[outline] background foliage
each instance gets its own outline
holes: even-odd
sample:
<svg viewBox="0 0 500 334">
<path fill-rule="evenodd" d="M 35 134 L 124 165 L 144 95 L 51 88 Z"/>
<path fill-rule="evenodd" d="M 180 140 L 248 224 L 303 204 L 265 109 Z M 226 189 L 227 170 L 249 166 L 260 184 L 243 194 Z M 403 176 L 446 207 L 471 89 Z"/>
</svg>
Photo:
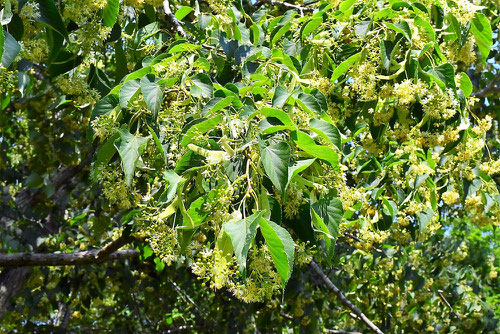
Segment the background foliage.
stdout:
<svg viewBox="0 0 500 334">
<path fill-rule="evenodd" d="M 355 1 L 282 2 L 117 0 L 19 1 L 1 0 L 0 61 L 0 185 L 0 246 L 3 252 L 72 253 L 100 247 L 125 235 L 133 240 L 127 247 L 139 250 L 138 258 L 81 266 L 2 268 L 0 287 L 8 286 L 0 297 L 0 322 L 4 331 L 168 331 L 315 332 L 325 330 L 363 330 L 363 326 L 307 266 L 313 258 L 353 303 L 384 332 L 499 332 L 498 231 L 500 212 L 498 3 L 491 1 Z"/>
</svg>

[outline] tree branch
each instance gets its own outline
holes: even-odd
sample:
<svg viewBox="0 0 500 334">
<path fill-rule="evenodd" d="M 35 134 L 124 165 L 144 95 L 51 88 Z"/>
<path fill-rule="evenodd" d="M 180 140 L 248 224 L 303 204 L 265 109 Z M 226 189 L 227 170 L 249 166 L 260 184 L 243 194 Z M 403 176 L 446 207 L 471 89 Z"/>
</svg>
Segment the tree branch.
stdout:
<svg viewBox="0 0 500 334">
<path fill-rule="evenodd" d="M 315 261 L 311 261 L 310 266 L 320 277 L 324 283 L 329 289 L 333 291 L 336 296 L 338 297 L 342 304 L 351 310 L 355 314 L 371 329 L 378 334 L 383 334 L 383 332 L 366 317 L 355 305 L 348 300 L 345 296 L 333 283 L 326 275 L 323 271 Z"/>
<path fill-rule="evenodd" d="M 167 276 L 167 281 L 172 284 L 172 285 L 177 292 L 186 300 L 190 303 L 196 308 L 200 315 L 206 318 L 209 316 L 207 312 L 206 312 L 192 300 L 190 296 L 186 293 L 173 281 L 169 278 Z"/>
<path fill-rule="evenodd" d="M 163 3 L 164 13 L 165 11 L 166 16 L 169 21 L 175 28 L 175 29 L 182 37 L 187 38 L 187 35 L 185 31 L 182 26 L 182 24 L 175 16 L 172 12 L 170 8 L 170 5 L 168 0 L 164 0 Z"/>
<path fill-rule="evenodd" d="M 119 260 L 136 257 L 140 254 L 137 250 L 128 250 L 116 251 L 101 257 L 98 256 L 100 250 L 92 250 L 88 251 L 71 253 L 28 253 L 6 254 L 0 254 L 0 267 L 16 267 L 39 266 L 54 266 L 75 265 L 96 264 L 112 260 Z"/>
<path fill-rule="evenodd" d="M 500 92 L 500 86 L 495 85 L 500 81 L 500 74 L 497 74 L 491 82 L 484 88 L 478 91 L 471 94 L 472 97 L 483 98 L 487 97 L 496 93 Z"/>
<path fill-rule="evenodd" d="M 120 237 L 115 240 L 112 241 L 105 245 L 102 249 L 98 250 L 97 254 L 96 255 L 96 259 L 100 259 L 108 257 L 111 254 L 116 251 L 123 246 L 131 242 L 133 238 L 128 235 L 122 234 Z"/>
</svg>

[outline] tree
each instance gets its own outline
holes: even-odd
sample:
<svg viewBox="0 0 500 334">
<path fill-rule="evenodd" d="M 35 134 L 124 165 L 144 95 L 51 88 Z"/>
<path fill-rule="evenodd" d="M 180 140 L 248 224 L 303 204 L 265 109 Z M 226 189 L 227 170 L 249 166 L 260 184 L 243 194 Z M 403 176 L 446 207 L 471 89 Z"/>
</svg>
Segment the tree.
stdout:
<svg viewBox="0 0 500 334">
<path fill-rule="evenodd" d="M 262 1 L 54 0 L 2 1 L 0 45 L 0 172 L 2 185 L 0 207 L 0 322 L 6 331 L 234 332 L 261 331 L 341 332 L 371 330 L 377 332 L 494 332 L 499 330 L 498 289 L 500 196 L 498 41 L 499 21 L 496 2 L 484 0 L 480 6 L 467 1 L 320 1 L 300 2 Z"/>
</svg>

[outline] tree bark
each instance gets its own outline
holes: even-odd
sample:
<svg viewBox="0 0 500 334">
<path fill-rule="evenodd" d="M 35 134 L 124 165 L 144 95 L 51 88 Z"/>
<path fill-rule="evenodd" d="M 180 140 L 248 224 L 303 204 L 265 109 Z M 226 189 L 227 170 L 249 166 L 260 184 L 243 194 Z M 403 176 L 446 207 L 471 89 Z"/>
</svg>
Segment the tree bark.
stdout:
<svg viewBox="0 0 500 334">
<path fill-rule="evenodd" d="M 96 264 L 112 260 L 118 260 L 136 257 L 140 254 L 137 250 L 125 250 L 112 252 L 108 255 L 103 257 L 99 255 L 100 250 L 91 250 L 89 251 L 71 253 L 28 253 L 6 254 L 0 254 L 0 266 L 7 267 L 47 266 L 81 265 L 90 264 Z"/>
<path fill-rule="evenodd" d="M 23 287 L 25 282 L 30 274 L 30 267 L 18 267 L 16 268 L 6 268 L 1 271 L 0 276 L 0 319 L 4 316 L 7 311 L 11 298 L 12 298 L 18 295 Z"/>
</svg>

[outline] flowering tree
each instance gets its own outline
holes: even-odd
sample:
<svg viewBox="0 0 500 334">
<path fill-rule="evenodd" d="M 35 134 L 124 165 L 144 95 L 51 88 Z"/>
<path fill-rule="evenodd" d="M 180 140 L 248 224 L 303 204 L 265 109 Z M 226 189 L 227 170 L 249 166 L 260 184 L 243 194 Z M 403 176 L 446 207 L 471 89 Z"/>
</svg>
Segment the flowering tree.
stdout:
<svg viewBox="0 0 500 334">
<path fill-rule="evenodd" d="M 498 9 L 492 0 L 477 4 L 465 0 L 379 1 L 248 1 L 68 0 L 0 0 L 0 110 L 0 181 L 2 186 L 0 206 L 0 315 L 3 328 L 20 331 L 43 327 L 49 330 L 198 331 L 275 331 L 279 328 L 309 332 L 370 329 L 376 332 L 441 331 L 445 332 L 498 331 L 498 226 L 500 218 L 499 95 Z"/>
</svg>

